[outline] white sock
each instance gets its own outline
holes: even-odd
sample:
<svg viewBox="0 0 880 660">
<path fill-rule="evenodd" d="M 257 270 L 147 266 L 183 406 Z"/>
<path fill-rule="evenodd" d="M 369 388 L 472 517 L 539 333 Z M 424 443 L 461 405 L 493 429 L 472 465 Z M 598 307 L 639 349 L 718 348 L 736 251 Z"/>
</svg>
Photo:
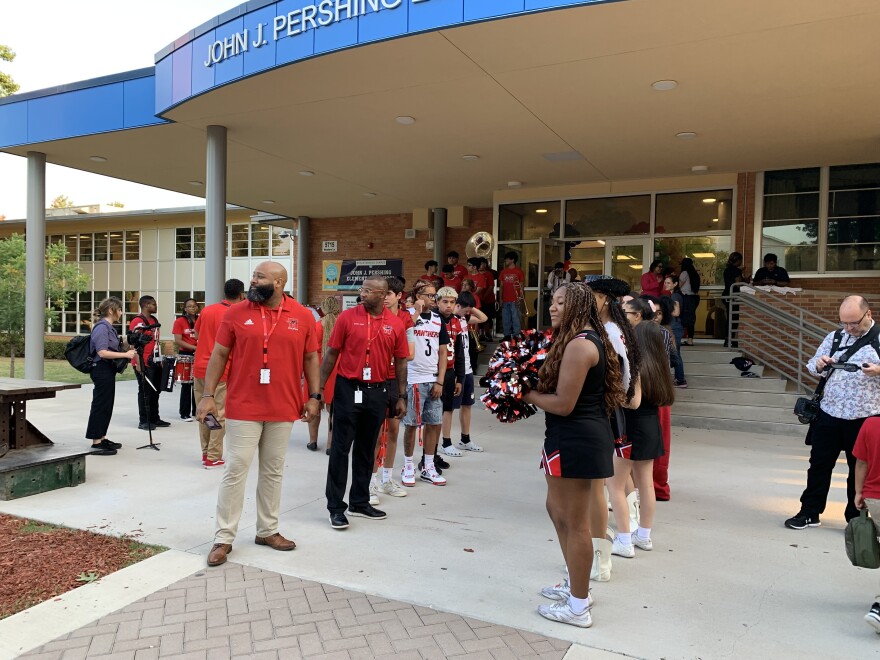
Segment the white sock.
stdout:
<svg viewBox="0 0 880 660">
<path fill-rule="evenodd" d="M 408 456 L 404 455 L 405 463 L 405 467 L 410 468 L 413 466 L 413 456 Z"/>
<path fill-rule="evenodd" d="M 568 605 L 572 612 L 578 615 L 582 614 L 586 611 L 589 600 L 589 598 L 583 599 L 574 597 L 573 595 L 570 595 L 568 601 Z"/>
<path fill-rule="evenodd" d="M 386 483 L 391 480 L 392 476 L 392 469 L 382 467 L 382 483 Z"/>
<path fill-rule="evenodd" d="M 375 473 L 373 473 L 371 477 L 371 483 L 378 483 L 377 478 L 378 475 Z"/>
<path fill-rule="evenodd" d="M 632 543 L 631 535 L 628 533 L 618 533 L 616 539 L 620 544 L 627 545 L 631 545 Z"/>
<path fill-rule="evenodd" d="M 650 539 L 651 535 L 651 528 L 644 528 L 639 525 L 637 532 L 638 537 L 642 539 Z"/>
<path fill-rule="evenodd" d="M 424 460 L 424 467 L 426 471 L 434 470 L 434 459 L 433 455 L 425 455 Z"/>
</svg>

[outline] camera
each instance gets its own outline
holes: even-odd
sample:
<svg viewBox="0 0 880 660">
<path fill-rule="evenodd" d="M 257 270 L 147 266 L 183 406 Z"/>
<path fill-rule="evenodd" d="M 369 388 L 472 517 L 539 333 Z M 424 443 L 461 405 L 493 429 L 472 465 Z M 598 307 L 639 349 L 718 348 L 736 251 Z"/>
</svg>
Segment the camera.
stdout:
<svg viewBox="0 0 880 660">
<path fill-rule="evenodd" d="M 840 369 L 849 372 L 856 372 L 860 370 L 859 365 L 852 363 L 832 363 L 827 366 L 831 369 Z"/>
<path fill-rule="evenodd" d="M 128 334 L 127 339 L 129 346 L 139 352 L 143 351 L 146 346 L 155 339 L 150 331 L 160 328 L 162 324 L 158 323 L 141 325 L 134 329 Z"/>
</svg>

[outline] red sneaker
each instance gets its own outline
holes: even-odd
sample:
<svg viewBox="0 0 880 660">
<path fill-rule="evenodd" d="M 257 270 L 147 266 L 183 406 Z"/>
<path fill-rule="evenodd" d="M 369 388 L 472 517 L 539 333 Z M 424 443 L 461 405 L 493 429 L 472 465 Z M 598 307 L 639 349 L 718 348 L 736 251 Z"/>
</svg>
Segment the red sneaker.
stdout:
<svg viewBox="0 0 880 660">
<path fill-rule="evenodd" d="M 208 454 L 204 453 L 202 455 L 202 463 L 204 464 L 207 460 L 207 455 Z"/>
<path fill-rule="evenodd" d="M 207 469 L 219 468 L 225 466 L 225 461 L 221 459 L 214 461 L 206 459 L 204 462 L 204 468 Z"/>
</svg>

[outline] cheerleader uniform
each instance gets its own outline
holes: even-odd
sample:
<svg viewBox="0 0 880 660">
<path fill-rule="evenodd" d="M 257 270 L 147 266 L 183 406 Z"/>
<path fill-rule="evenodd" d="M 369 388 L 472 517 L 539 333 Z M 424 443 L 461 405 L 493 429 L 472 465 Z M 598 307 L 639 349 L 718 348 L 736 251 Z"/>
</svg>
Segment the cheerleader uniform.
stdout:
<svg viewBox="0 0 880 660">
<path fill-rule="evenodd" d="M 599 362 L 588 371 L 574 408 L 568 416 L 562 416 L 545 412 L 545 437 L 541 465 L 546 475 L 566 478 L 601 479 L 613 476 L 613 454 L 614 438 L 609 420 L 603 409 L 605 370 L 604 344 L 594 331 L 585 331 L 574 338 L 592 341 L 599 351 Z"/>
<path fill-rule="evenodd" d="M 634 461 L 651 460 L 661 457 L 665 454 L 660 422 L 658 407 L 643 402 L 637 410 L 624 409 L 627 441 L 629 447 L 623 457 Z"/>
</svg>

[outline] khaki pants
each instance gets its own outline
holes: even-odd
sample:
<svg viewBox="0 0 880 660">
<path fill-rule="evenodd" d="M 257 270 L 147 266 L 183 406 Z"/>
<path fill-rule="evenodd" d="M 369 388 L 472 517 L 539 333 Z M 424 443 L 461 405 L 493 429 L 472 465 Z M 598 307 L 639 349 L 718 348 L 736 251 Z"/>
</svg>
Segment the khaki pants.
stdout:
<svg viewBox="0 0 880 660">
<path fill-rule="evenodd" d="M 293 422 L 263 422 L 226 419 L 227 435 L 225 469 L 217 500 L 215 543 L 233 544 L 242 512 L 247 476 L 255 453 L 258 449 L 258 478 L 256 494 L 257 514 L 256 536 L 266 537 L 277 533 L 284 462 Z"/>
<path fill-rule="evenodd" d="M 225 428 L 214 431 L 209 430 L 205 424 L 199 423 L 199 432 L 202 454 L 207 454 L 208 460 L 217 461 L 222 457 Z M 225 402 L 227 386 L 225 381 L 220 381 L 214 392 L 214 401 L 217 408 L 217 414 L 218 420 L 221 424 L 225 424 Z M 204 392 L 205 379 L 194 378 L 194 385 L 196 404 L 200 401 Z"/>
<path fill-rule="evenodd" d="M 879 536 L 880 534 L 880 499 L 865 498 L 865 503 Z"/>
</svg>

